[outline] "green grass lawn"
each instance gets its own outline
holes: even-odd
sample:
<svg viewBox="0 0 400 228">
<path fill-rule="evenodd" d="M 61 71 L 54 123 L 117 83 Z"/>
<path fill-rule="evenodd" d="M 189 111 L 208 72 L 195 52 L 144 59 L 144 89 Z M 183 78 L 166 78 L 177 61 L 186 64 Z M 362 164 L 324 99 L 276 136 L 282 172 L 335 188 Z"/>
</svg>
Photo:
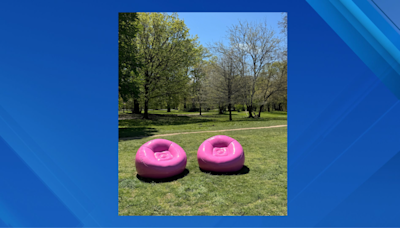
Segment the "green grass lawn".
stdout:
<svg viewBox="0 0 400 228">
<path fill-rule="evenodd" d="M 245 166 L 240 172 L 233 175 L 216 175 L 200 171 L 197 161 L 197 149 L 203 141 L 217 134 L 215 133 L 203 133 L 166 136 L 162 138 L 176 142 L 184 149 L 187 155 L 187 171 L 178 179 L 167 182 L 160 182 L 138 179 L 134 161 L 136 152 L 141 145 L 153 138 L 144 137 L 140 139 L 128 140 L 119 142 L 119 215 L 287 215 L 287 127 L 278 128 L 220 132 L 223 134 L 234 138 L 243 146 L 245 153 Z M 124 132 L 124 136 L 141 136 L 140 133 L 155 134 L 209 130 L 268 126 L 286 124 L 286 113 L 261 114 L 262 118 L 256 119 L 250 119 L 236 112 L 233 122 L 229 122 L 227 115 L 208 114 L 207 117 L 183 117 L 179 116 L 155 117 L 150 120 L 135 119 L 125 120 L 120 120 L 120 131 L 127 128 L 134 129 L 129 132 Z M 153 129 L 153 131 L 147 131 L 142 129 Z"/>
</svg>

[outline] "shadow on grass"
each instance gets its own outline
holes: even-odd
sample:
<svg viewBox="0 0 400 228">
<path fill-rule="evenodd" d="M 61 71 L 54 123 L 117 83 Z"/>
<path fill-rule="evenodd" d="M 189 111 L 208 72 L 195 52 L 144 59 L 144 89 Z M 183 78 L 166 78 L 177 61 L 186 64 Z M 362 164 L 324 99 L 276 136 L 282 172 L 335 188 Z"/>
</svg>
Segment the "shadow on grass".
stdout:
<svg viewBox="0 0 400 228">
<path fill-rule="evenodd" d="M 140 127 L 136 128 L 119 128 L 119 138 L 122 139 L 126 137 L 134 137 L 139 139 L 151 136 L 153 136 L 158 130 L 154 128 L 148 127 Z"/>
<path fill-rule="evenodd" d="M 247 174 L 251 171 L 250 170 L 247 166 L 244 165 L 239 171 L 233 172 L 217 172 L 207 171 L 200 168 L 200 170 L 201 172 L 213 175 L 242 175 Z"/>
<path fill-rule="evenodd" d="M 148 183 L 162 183 L 175 181 L 184 177 L 188 175 L 190 170 L 186 169 L 181 173 L 172 177 L 159 179 L 147 178 L 143 177 L 138 174 L 137 173 L 137 177 L 140 181 Z"/>
<path fill-rule="evenodd" d="M 119 125 L 122 126 L 133 127 L 142 126 L 153 125 L 157 126 L 172 125 L 179 125 L 186 124 L 201 123 L 215 121 L 214 119 L 208 118 L 203 118 L 199 116 L 190 117 L 188 116 L 180 116 L 171 114 L 169 115 L 151 114 L 150 116 L 149 114 L 149 119 L 125 119 L 119 120 Z"/>
</svg>

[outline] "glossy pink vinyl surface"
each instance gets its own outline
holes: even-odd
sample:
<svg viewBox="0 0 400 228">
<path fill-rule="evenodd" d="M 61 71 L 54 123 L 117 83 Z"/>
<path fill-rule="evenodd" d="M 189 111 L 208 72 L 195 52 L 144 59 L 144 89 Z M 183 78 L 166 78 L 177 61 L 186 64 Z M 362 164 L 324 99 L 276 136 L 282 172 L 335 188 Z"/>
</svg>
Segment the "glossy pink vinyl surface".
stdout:
<svg viewBox="0 0 400 228">
<path fill-rule="evenodd" d="M 139 149 L 136 154 L 135 161 L 137 173 L 141 176 L 144 177 L 157 179 L 170 177 L 174 176 L 183 172 L 186 166 L 187 160 L 186 153 L 180 146 L 173 142 L 168 140 L 162 139 L 154 139 L 142 145 Z"/>
<path fill-rule="evenodd" d="M 216 172 L 234 172 L 239 170 L 243 167 L 245 159 L 243 149 L 239 142 L 232 138 L 224 135 L 218 135 L 205 140 L 199 147 L 197 155 L 199 167 L 204 170 Z"/>
</svg>

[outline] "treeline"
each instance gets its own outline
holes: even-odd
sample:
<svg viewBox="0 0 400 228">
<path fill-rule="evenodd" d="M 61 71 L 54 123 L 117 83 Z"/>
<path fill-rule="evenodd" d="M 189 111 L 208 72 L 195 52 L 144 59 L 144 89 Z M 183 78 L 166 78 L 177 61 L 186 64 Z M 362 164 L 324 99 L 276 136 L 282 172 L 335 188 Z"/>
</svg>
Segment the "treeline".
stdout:
<svg viewBox="0 0 400 228">
<path fill-rule="evenodd" d="M 143 113 L 143 118 L 148 118 L 148 108 L 156 109 L 165 108 L 169 111 L 173 109 L 202 112 L 210 109 L 219 108 L 220 113 L 245 110 L 249 111 L 249 117 L 259 117 L 262 111 L 280 110 L 285 111 L 287 106 L 287 48 L 286 43 L 287 23 L 285 14 L 280 23 L 282 30 L 278 35 L 263 22 L 259 23 L 240 22 L 228 29 L 228 42 L 218 42 L 205 47 L 200 44 L 197 36 L 191 36 L 187 27 L 177 14 L 147 13 L 120 13 L 119 18 L 119 102 L 120 108 L 129 108 L 134 113 Z"/>
</svg>

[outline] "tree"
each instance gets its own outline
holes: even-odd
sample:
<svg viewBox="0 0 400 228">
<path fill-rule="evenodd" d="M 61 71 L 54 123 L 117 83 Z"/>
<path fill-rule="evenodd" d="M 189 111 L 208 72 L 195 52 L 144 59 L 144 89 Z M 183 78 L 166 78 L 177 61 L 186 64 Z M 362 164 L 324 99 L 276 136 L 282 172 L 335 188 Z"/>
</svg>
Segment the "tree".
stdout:
<svg viewBox="0 0 400 228">
<path fill-rule="evenodd" d="M 273 64 L 269 65 L 266 71 L 261 73 L 260 79 L 258 85 L 258 89 L 260 97 L 259 96 L 260 101 L 260 105 L 258 117 L 262 116 L 261 115 L 261 111 L 266 103 L 267 104 L 269 98 L 274 95 L 282 94 L 282 96 L 286 95 L 287 87 L 287 64 L 286 60 L 281 62 L 274 62 Z"/>
<path fill-rule="evenodd" d="M 204 77 L 204 63 L 202 62 L 200 62 L 192 69 L 191 74 L 191 80 L 192 100 L 192 106 L 195 106 L 195 102 L 199 104 L 199 115 L 201 115 L 201 107 L 203 91 L 203 84 L 202 84 Z"/>
<path fill-rule="evenodd" d="M 243 60 L 243 68 L 242 77 L 244 77 L 246 73 L 244 70 L 244 65 L 248 65 L 248 69 L 247 73 L 250 79 L 248 100 L 246 101 L 249 113 L 249 117 L 254 117 L 252 113 L 254 96 L 256 92 L 256 84 L 260 75 L 266 64 L 272 62 L 276 54 L 280 40 L 275 35 L 274 31 L 268 28 L 266 22 L 258 23 L 240 22 L 239 23 L 230 27 L 228 31 L 230 43 L 231 47 L 235 49 L 235 53 L 240 55 Z"/>
<path fill-rule="evenodd" d="M 144 103 L 144 118 L 148 119 L 148 111 L 149 101 L 154 98 L 163 97 L 167 95 L 164 85 L 171 78 L 177 76 L 169 73 L 192 65 L 201 49 L 196 41 L 197 37 L 189 38 L 189 30 L 186 26 L 183 21 L 178 18 L 176 14 L 169 15 L 164 13 L 139 13 L 139 19 L 142 29 L 136 38 L 139 53 L 142 57 L 141 62 L 143 66 L 139 69 L 139 73 L 143 76 L 143 87 L 142 91 Z M 179 90 L 169 90 L 168 94 L 179 93 Z M 173 83 L 168 84 L 173 86 Z"/>
<path fill-rule="evenodd" d="M 183 89 L 188 82 L 189 80 L 185 68 L 182 68 L 178 69 L 174 69 L 168 70 L 164 72 L 164 76 L 162 80 L 163 81 L 163 85 L 161 89 L 159 90 L 166 96 L 160 97 L 165 100 L 165 104 L 167 107 L 167 112 L 170 112 L 172 106 L 176 106 L 179 102 L 180 94 L 184 93 Z"/>
<path fill-rule="evenodd" d="M 139 105 L 138 99 L 139 97 L 139 93 L 140 81 L 137 69 L 140 68 L 139 58 L 135 39 L 138 34 L 140 27 L 138 23 L 138 17 L 137 13 L 119 13 L 119 41 L 118 39 L 119 46 L 119 94 L 122 98 L 121 102 L 126 102 L 131 98 L 134 100 L 135 106 L 132 111 L 134 113 L 138 113 Z"/>
<path fill-rule="evenodd" d="M 281 32 L 279 33 L 283 34 L 282 40 L 283 42 L 283 44 L 281 48 L 282 49 L 281 54 L 282 54 L 281 59 L 286 60 L 287 60 L 287 29 L 288 25 L 287 20 L 287 13 L 282 13 L 282 19 L 279 23 L 278 21 L 278 25 L 281 29 Z"/>
<path fill-rule="evenodd" d="M 281 29 L 281 33 L 283 33 L 286 37 L 287 35 L 287 25 L 288 27 L 287 18 L 287 13 L 282 13 L 282 19 L 279 23 L 278 21 L 278 25 Z"/>
<path fill-rule="evenodd" d="M 208 91 L 209 83 L 208 85 L 207 74 L 211 69 L 214 59 L 210 59 L 209 61 L 205 60 L 202 59 L 205 57 L 210 57 L 207 50 L 205 50 L 203 54 L 196 65 L 195 65 L 191 71 L 191 87 L 193 106 L 195 103 L 199 104 L 199 115 L 201 115 L 202 107 L 202 105 L 206 103 L 207 99 Z"/>
<path fill-rule="evenodd" d="M 232 121 L 232 108 L 241 90 L 242 80 L 236 67 L 235 66 L 235 59 L 234 55 L 233 50 L 227 51 L 227 48 L 223 47 L 225 51 L 222 54 L 218 60 L 215 65 L 215 77 L 213 83 L 213 90 L 215 91 L 216 99 L 219 103 L 221 102 L 228 106 L 229 116 L 229 120 Z"/>
</svg>

